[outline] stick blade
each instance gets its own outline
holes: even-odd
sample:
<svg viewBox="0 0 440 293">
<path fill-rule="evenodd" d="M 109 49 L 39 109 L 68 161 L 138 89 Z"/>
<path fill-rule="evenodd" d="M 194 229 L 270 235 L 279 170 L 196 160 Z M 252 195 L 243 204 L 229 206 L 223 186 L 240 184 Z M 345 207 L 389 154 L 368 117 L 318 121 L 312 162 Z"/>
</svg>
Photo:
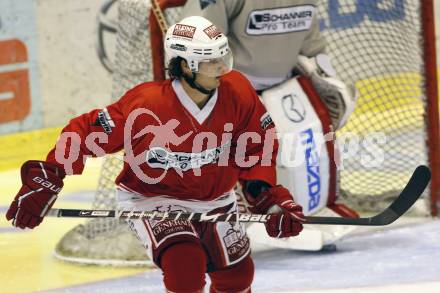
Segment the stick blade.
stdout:
<svg viewBox="0 0 440 293">
<path fill-rule="evenodd" d="M 371 225 L 386 225 L 390 224 L 396 220 L 406 212 L 421 196 L 428 185 L 430 181 L 431 177 L 431 173 L 429 168 L 425 165 L 421 165 L 416 168 L 408 183 L 403 190 L 397 199 L 384 211 L 378 215 L 373 217 L 371 220 Z"/>
</svg>

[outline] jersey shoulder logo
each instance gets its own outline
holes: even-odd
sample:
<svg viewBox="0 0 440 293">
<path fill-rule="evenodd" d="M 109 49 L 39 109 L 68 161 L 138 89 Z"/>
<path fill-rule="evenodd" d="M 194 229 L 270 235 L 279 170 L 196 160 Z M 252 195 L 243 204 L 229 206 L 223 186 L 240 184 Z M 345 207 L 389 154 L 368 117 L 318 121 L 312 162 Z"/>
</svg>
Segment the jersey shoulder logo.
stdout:
<svg viewBox="0 0 440 293">
<path fill-rule="evenodd" d="M 115 126 L 115 124 L 111 117 L 106 108 L 103 109 L 103 110 L 98 113 L 98 116 L 95 122 L 92 126 L 102 126 L 104 132 L 108 134 L 112 132 L 112 128 L 116 127 Z"/>
<path fill-rule="evenodd" d="M 269 126 L 274 125 L 274 123 L 270 115 L 267 112 L 261 116 L 260 119 L 260 125 L 263 130 L 267 129 Z"/>
<path fill-rule="evenodd" d="M 246 33 L 249 35 L 262 35 L 281 34 L 302 31 L 309 30 L 312 24 L 315 7 L 312 5 L 300 5 L 302 6 L 297 6 L 278 8 L 258 10 L 252 11 L 249 15 L 246 28 Z"/>
</svg>

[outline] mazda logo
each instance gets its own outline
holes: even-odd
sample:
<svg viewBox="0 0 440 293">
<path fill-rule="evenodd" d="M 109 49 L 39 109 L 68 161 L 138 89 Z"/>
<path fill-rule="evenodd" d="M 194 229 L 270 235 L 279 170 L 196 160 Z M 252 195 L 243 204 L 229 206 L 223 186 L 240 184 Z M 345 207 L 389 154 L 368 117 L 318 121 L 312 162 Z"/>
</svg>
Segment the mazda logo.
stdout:
<svg viewBox="0 0 440 293">
<path fill-rule="evenodd" d="M 304 121 L 306 112 L 305 108 L 300 99 L 294 94 L 290 94 L 285 96 L 282 98 L 282 107 L 284 112 L 288 119 L 292 121 L 292 122 L 299 123 L 303 121 Z"/>
</svg>

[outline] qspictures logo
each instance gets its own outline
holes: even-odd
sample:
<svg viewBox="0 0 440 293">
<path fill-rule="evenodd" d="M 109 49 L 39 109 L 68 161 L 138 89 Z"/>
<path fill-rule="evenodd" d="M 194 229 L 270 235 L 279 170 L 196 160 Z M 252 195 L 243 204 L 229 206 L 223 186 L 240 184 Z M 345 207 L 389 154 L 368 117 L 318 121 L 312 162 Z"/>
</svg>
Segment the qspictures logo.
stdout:
<svg viewBox="0 0 440 293">
<path fill-rule="evenodd" d="M 248 21 L 246 29 L 246 33 L 250 35 L 257 35 L 280 34 L 308 30 L 310 29 L 312 23 L 315 7 L 311 5 L 303 5 L 301 6 L 287 7 L 252 11 L 249 15 Z"/>
<path fill-rule="evenodd" d="M 140 181 L 149 184 L 155 184 L 163 180 L 170 169 L 182 178 L 185 172 L 190 172 L 197 176 L 202 176 L 203 166 L 214 165 L 219 167 L 232 166 L 244 169 L 249 168 L 258 164 L 264 167 L 272 166 L 275 143 L 278 138 L 282 146 L 279 153 L 280 163 L 285 167 L 305 166 L 309 177 L 307 182 L 310 192 L 310 197 L 319 202 L 320 184 L 319 180 L 320 154 L 324 144 L 334 140 L 334 134 L 314 135 L 311 129 L 297 133 L 277 133 L 274 127 L 268 128 L 274 123 L 267 112 L 254 122 L 257 129 L 261 126 L 261 131 L 246 131 L 234 130 L 234 125 L 228 122 L 223 125 L 223 131 L 194 133 L 183 126 L 182 131 L 177 129 L 181 122 L 175 118 L 163 123 L 155 113 L 145 108 L 139 108 L 132 111 L 123 123 L 116 124 L 113 132 L 109 134 L 104 125 L 101 131 L 94 131 L 82 138 L 77 132 L 67 131 L 62 133 L 57 142 L 55 152 L 55 158 L 58 163 L 62 164 L 67 174 L 74 174 L 74 167 L 80 160 L 84 162 L 91 154 L 96 157 L 104 156 L 106 152 L 103 148 L 109 143 L 110 135 L 112 140 L 119 140 L 123 145 L 124 153 L 123 160 Z M 352 157 L 359 158 L 361 165 L 370 168 L 375 168 L 384 162 L 384 154 L 379 145 L 387 143 L 385 134 L 376 132 L 364 137 L 360 137 L 356 134 L 345 133 L 334 141 L 340 151 L 338 159 L 339 169 L 343 168 L 343 160 Z M 143 120 L 148 116 L 156 123 L 149 123 L 143 128 L 135 125 L 139 118 Z M 259 145 L 258 150 L 255 154 L 255 144 Z M 296 147 L 299 142 L 305 147 Z M 112 150 L 111 144 L 105 149 Z M 149 173 L 155 170 L 154 174 Z"/>
</svg>

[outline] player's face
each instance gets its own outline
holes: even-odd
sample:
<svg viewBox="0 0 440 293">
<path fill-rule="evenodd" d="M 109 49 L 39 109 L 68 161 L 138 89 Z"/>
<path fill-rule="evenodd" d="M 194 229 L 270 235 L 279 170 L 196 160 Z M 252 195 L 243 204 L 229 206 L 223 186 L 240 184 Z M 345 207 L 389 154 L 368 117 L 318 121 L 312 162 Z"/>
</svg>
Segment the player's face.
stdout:
<svg viewBox="0 0 440 293">
<path fill-rule="evenodd" d="M 217 64 L 216 62 L 207 64 L 200 64 L 203 62 L 199 63 L 199 68 L 203 68 L 206 70 L 210 67 L 210 71 L 197 71 L 196 77 L 196 81 L 199 85 L 208 90 L 212 90 L 216 88 L 220 85 L 220 77 L 231 70 L 226 68 L 223 64 Z M 182 61 L 182 68 L 184 73 L 188 75 L 192 75 L 194 74 L 187 65 L 185 61 Z M 213 75 L 214 71 L 212 66 L 218 66 L 218 71 Z"/>
<path fill-rule="evenodd" d="M 220 84 L 219 77 L 212 77 L 204 75 L 199 73 L 196 77 L 196 82 L 204 88 L 210 90 L 217 88 Z"/>
<path fill-rule="evenodd" d="M 232 70 L 233 60 L 232 55 L 229 51 L 224 57 L 213 59 L 208 60 L 200 61 L 198 65 L 197 77 L 196 79 L 197 83 L 207 89 L 213 89 L 217 88 L 220 84 L 219 78 L 223 75 L 228 73 Z"/>
<path fill-rule="evenodd" d="M 221 57 L 213 59 L 205 60 L 200 61 L 198 64 L 198 69 L 197 73 L 202 74 L 209 77 L 218 77 L 222 75 L 226 74 L 232 70 L 233 62 L 233 58 L 231 53 L 230 50 L 227 54 Z"/>
</svg>

